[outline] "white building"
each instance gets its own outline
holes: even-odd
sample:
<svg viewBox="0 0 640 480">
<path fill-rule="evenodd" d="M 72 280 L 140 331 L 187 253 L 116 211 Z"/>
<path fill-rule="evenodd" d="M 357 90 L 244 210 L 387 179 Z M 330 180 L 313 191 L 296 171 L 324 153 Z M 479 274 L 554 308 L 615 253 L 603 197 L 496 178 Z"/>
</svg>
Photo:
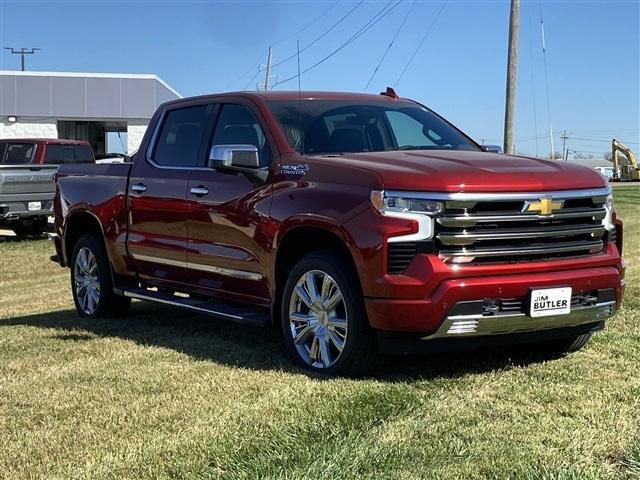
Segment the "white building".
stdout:
<svg viewBox="0 0 640 480">
<path fill-rule="evenodd" d="M 108 144 L 116 140 L 132 154 L 138 148 L 151 117 L 160 104 L 181 97 L 176 91 L 155 75 L 17 71 L 0 71 L 0 138 L 63 138 L 89 141 L 97 155 L 123 149 Z"/>
</svg>

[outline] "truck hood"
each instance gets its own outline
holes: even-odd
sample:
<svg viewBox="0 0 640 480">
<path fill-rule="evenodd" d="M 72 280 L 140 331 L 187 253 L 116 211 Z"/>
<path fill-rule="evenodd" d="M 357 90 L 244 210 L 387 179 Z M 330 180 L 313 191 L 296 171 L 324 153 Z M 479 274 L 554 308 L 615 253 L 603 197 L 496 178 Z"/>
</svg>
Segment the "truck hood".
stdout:
<svg viewBox="0 0 640 480">
<path fill-rule="evenodd" d="M 333 164 L 339 163 L 368 170 L 380 175 L 384 188 L 395 190 L 435 191 L 448 192 L 530 192 L 596 188 L 607 186 L 607 182 L 603 176 L 593 169 L 562 161 L 470 151 L 442 151 L 404 151 L 344 154 L 338 157 L 326 158 Z"/>
</svg>

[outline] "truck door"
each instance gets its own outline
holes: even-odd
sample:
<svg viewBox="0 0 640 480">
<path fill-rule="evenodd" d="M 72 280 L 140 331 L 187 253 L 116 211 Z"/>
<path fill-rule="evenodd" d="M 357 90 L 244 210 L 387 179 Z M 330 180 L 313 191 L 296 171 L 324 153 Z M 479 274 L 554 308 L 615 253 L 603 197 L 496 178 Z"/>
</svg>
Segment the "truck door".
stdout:
<svg viewBox="0 0 640 480">
<path fill-rule="evenodd" d="M 268 302 L 269 294 L 266 272 L 266 244 L 270 196 L 266 177 L 273 153 L 267 131 L 258 120 L 259 113 L 246 104 L 227 103 L 220 106 L 211 139 L 207 144 L 207 153 L 215 145 L 255 146 L 258 150 L 260 166 L 253 175 L 224 170 L 221 162 L 208 162 L 210 168 L 194 170 L 190 177 L 187 197 L 189 206 L 187 226 L 189 235 L 187 250 L 187 260 L 195 287 L 208 290 L 214 295 L 261 304 Z"/>
<path fill-rule="evenodd" d="M 214 107 L 211 103 L 194 102 L 167 109 L 157 124 L 147 152 L 141 152 L 134 165 L 129 184 L 129 224 L 128 249 L 140 278 L 156 283 L 178 288 L 188 281 L 186 258 L 187 236 L 187 188 L 190 171 L 203 163 L 202 145 L 206 130 L 211 121 Z"/>
</svg>

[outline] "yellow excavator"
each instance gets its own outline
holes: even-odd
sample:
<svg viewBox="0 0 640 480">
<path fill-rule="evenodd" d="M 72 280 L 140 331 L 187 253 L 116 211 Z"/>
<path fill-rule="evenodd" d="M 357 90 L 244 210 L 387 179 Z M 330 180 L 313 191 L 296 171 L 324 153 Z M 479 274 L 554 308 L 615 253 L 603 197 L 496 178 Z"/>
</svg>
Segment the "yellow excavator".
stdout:
<svg viewBox="0 0 640 480">
<path fill-rule="evenodd" d="M 640 181 L 640 167 L 634 153 L 626 146 L 614 138 L 612 141 L 612 153 L 611 160 L 614 165 L 614 171 L 612 181 Z M 621 161 L 620 154 L 624 156 L 625 161 Z"/>
</svg>

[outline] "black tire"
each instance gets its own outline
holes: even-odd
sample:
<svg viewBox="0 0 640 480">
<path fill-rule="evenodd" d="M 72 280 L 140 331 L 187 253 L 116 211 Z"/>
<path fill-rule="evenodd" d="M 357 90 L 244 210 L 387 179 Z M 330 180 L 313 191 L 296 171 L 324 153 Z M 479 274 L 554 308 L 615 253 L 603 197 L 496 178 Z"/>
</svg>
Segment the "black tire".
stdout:
<svg viewBox="0 0 640 480">
<path fill-rule="evenodd" d="M 70 265 L 71 271 L 71 287 L 75 306 L 79 316 L 90 318 L 112 317 L 126 315 L 132 299 L 114 294 L 111 268 L 101 238 L 91 233 L 80 237 L 74 247 Z M 95 276 L 91 284 L 95 286 L 99 286 L 97 303 L 92 295 L 93 301 L 84 302 L 87 286 L 84 290 L 77 285 L 83 283 L 88 276 L 81 269 L 79 256 L 90 255 L 86 252 L 90 252 L 95 262 L 91 262 Z"/>
<path fill-rule="evenodd" d="M 557 340 L 554 340 L 540 345 L 544 351 L 560 355 L 567 354 L 578 351 L 584 347 L 592 337 L 592 332 Z"/>
<path fill-rule="evenodd" d="M 377 344 L 374 331 L 369 325 L 357 274 L 343 256 L 331 251 L 320 251 L 305 255 L 297 263 L 289 274 L 284 288 L 281 305 L 281 323 L 284 339 L 290 354 L 297 365 L 315 372 L 328 375 L 359 376 L 371 371 L 375 366 L 378 355 Z M 311 314 L 311 308 L 303 304 L 300 297 L 294 291 L 304 275 L 310 274 L 316 278 L 323 273 L 329 277 L 341 295 L 342 301 L 330 314 L 324 309 L 324 316 L 317 317 L 314 324 L 323 329 L 328 357 L 337 356 L 332 364 L 324 365 L 324 360 L 318 361 L 319 340 L 320 336 L 309 332 L 310 344 L 296 344 L 293 337 L 312 322 L 297 324 L 290 321 L 290 308 L 308 308 L 307 315 Z M 343 314 L 346 318 L 346 330 L 340 330 L 331 323 Z M 341 351 L 336 348 L 335 338 L 343 339 Z M 336 332 L 345 332 L 344 338 L 333 336 Z M 315 366 L 312 362 L 314 357 L 311 353 L 315 349 Z M 318 300 L 318 306 L 323 304 Z M 316 338 L 318 342 L 314 349 Z M 321 293 L 318 299 L 323 298 Z M 298 325 L 299 330 L 293 325 Z M 330 290 L 335 294 L 336 290 Z"/>
<path fill-rule="evenodd" d="M 25 236 L 40 236 L 44 233 L 47 226 L 47 219 L 45 218 L 35 217 L 37 218 L 30 218 L 19 220 L 14 221 L 12 224 L 12 229 L 16 235 L 20 237 Z"/>
</svg>

